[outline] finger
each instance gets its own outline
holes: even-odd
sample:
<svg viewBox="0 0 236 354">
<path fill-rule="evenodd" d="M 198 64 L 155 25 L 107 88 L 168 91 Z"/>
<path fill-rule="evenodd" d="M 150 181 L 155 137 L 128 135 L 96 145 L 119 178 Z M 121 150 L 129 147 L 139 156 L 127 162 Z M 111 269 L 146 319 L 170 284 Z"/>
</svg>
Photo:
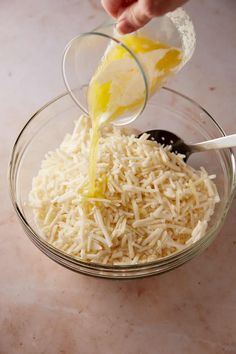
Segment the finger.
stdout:
<svg viewBox="0 0 236 354">
<path fill-rule="evenodd" d="M 118 15 L 121 7 L 123 7 L 124 0 L 103 0 L 101 1 L 102 5 L 108 14 L 112 15 L 111 16 L 116 18 Z"/>
<path fill-rule="evenodd" d="M 168 12 L 173 11 L 180 6 L 187 2 L 187 0 L 140 0 L 142 3 L 142 7 L 145 14 L 150 17 L 161 16 Z"/>
<path fill-rule="evenodd" d="M 157 16 L 161 16 L 168 12 L 175 10 L 178 7 L 184 4 L 187 0 L 140 0 L 134 3 L 130 6 L 123 10 L 120 16 L 118 16 L 118 22 L 117 27 L 118 31 L 122 33 L 122 34 L 126 34 L 134 31 L 142 27 L 149 22 L 152 18 Z"/>
<path fill-rule="evenodd" d="M 130 6 L 126 8 L 118 18 L 118 22 L 117 27 L 118 31 L 122 33 L 122 34 L 126 34 L 134 31 L 140 28 L 150 21 L 151 17 L 144 10 L 143 5 L 143 1 L 139 1 L 134 3 Z"/>
</svg>

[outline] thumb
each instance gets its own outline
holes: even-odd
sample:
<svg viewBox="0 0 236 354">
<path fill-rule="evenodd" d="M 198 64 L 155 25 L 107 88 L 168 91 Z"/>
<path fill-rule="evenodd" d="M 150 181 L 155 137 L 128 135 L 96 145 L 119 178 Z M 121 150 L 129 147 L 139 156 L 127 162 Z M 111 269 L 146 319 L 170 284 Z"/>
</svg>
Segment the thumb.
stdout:
<svg viewBox="0 0 236 354">
<path fill-rule="evenodd" d="M 151 16 L 148 15 L 146 11 L 144 11 L 142 1 L 137 1 L 125 9 L 122 13 L 118 18 L 117 28 L 120 33 L 125 34 L 132 32 L 142 27 L 151 20 Z"/>
</svg>

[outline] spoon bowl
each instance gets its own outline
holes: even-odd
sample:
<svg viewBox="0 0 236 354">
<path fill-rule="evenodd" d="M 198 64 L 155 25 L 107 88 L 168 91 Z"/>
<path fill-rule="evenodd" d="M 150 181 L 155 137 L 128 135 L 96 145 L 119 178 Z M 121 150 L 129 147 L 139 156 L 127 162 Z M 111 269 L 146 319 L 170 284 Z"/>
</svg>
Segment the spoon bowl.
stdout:
<svg viewBox="0 0 236 354">
<path fill-rule="evenodd" d="M 184 161 L 186 162 L 191 153 L 191 150 L 189 146 L 179 137 L 175 134 L 171 132 L 164 130 L 152 130 L 145 132 L 145 134 L 149 134 L 148 140 L 155 141 L 160 144 L 164 146 L 170 146 L 170 151 L 171 151 L 177 154 L 181 154 L 185 155 Z M 141 137 L 144 133 L 141 133 L 138 137 Z"/>
</svg>

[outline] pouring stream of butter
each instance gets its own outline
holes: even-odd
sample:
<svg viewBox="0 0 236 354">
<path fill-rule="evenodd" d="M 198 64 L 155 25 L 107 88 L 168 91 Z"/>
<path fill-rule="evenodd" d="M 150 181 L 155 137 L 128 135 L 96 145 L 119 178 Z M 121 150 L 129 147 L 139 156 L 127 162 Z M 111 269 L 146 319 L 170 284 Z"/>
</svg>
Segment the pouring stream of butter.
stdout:
<svg viewBox="0 0 236 354">
<path fill-rule="evenodd" d="M 132 56 L 122 45 L 115 43 L 108 48 L 90 82 L 87 95 L 89 114 L 92 121 L 92 137 L 89 158 L 89 176 L 88 197 L 101 197 L 106 187 L 106 176 L 104 176 L 103 181 L 96 180 L 96 167 L 98 155 L 98 150 L 101 127 L 112 122 L 120 117 L 125 113 L 130 115 L 143 106 L 145 98 L 145 86 L 140 69 Z M 149 93 L 149 97 L 157 91 L 173 73 L 177 72 L 182 60 L 182 51 L 177 48 L 168 46 L 167 44 L 155 41 L 147 37 L 134 33 L 120 38 L 120 41 L 127 46 L 138 59 L 142 66 L 147 79 Z"/>
</svg>

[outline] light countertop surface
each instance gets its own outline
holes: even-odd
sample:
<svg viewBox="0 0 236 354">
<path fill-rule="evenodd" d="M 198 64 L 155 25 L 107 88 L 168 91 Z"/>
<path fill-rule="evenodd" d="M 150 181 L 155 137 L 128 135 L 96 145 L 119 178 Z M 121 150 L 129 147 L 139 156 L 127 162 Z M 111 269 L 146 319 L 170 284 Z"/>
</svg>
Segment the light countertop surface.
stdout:
<svg viewBox="0 0 236 354">
<path fill-rule="evenodd" d="M 0 98 L 1 121 L 0 140 L 1 169 L 0 174 L 0 354 L 122 354 L 236 354 L 236 198 L 233 203 L 224 226 L 218 237 L 204 253 L 185 265 L 169 273 L 148 279 L 122 282 L 89 278 L 69 271 L 56 264 L 39 251 L 28 239 L 17 220 L 9 199 L 6 176 L 7 165 L 10 151 L 19 131 L 32 114 L 45 103 L 65 90 L 61 74 L 61 56 L 66 43 L 78 33 L 91 29 L 106 19 L 99 0 L 20 0 L 2 0 L 0 4 L 0 77 L 1 81 Z M 194 99 L 207 109 L 228 133 L 236 133 L 236 0 L 192 0 L 185 6 L 195 24 L 197 35 L 197 48 L 191 62 L 169 85 Z"/>
</svg>

